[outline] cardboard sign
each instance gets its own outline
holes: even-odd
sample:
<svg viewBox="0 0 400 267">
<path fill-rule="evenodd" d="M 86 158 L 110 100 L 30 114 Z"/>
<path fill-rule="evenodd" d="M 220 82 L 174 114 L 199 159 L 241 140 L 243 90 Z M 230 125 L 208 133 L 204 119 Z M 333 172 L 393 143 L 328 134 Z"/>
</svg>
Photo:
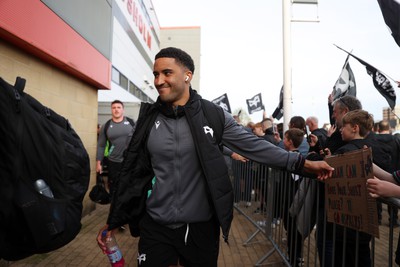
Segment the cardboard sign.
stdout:
<svg viewBox="0 0 400 267">
<path fill-rule="evenodd" d="M 325 179 L 325 206 L 327 213 L 327 221 L 334 223 L 350 228 L 367 233 L 375 237 L 379 238 L 379 233 L 378 218 L 376 200 L 369 195 L 366 186 L 366 180 L 373 177 L 372 150 L 369 148 L 354 151 L 347 153 L 326 158 L 327 163 L 331 166 L 335 168 L 332 178 Z"/>
</svg>

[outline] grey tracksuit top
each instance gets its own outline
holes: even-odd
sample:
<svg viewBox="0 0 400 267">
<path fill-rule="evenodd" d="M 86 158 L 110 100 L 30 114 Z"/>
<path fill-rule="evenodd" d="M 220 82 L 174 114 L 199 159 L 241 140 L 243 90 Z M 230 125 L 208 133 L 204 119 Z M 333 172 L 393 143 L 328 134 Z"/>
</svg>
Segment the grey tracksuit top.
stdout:
<svg viewBox="0 0 400 267">
<path fill-rule="evenodd" d="M 108 157 L 110 161 L 117 162 L 123 162 L 123 153 L 127 147 L 134 131 L 135 127 L 131 125 L 125 116 L 122 122 L 115 122 L 111 119 L 108 130 L 106 128 L 108 138 L 111 142 L 113 147 L 112 151 Z M 104 132 L 105 123 L 99 131 L 99 135 L 97 149 L 96 160 L 103 160 L 104 156 L 104 152 L 106 145 L 106 140 L 107 138 Z"/>
<path fill-rule="evenodd" d="M 175 118 L 169 118 L 160 113 L 151 129 L 147 144 L 151 157 L 151 164 L 155 173 L 156 181 L 146 204 L 147 213 L 158 223 L 173 227 L 182 223 L 203 222 L 209 220 L 212 215 L 212 210 L 207 200 L 207 185 L 202 171 L 186 116 Z M 222 141 L 225 146 L 249 159 L 275 167 L 280 167 L 290 170 L 295 170 L 299 157 L 299 153 L 288 152 L 246 131 L 242 126 L 238 125 L 231 115 L 225 112 L 225 123 Z"/>
</svg>

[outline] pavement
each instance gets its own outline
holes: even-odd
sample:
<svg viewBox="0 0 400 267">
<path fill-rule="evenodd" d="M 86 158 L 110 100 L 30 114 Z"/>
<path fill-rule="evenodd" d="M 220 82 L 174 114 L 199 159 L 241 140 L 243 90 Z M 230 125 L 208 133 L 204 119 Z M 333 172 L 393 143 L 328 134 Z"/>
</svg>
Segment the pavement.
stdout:
<svg viewBox="0 0 400 267">
<path fill-rule="evenodd" d="M 107 256 L 103 254 L 97 244 L 96 238 L 99 230 L 104 224 L 108 213 L 109 205 L 97 205 L 95 210 L 82 218 L 82 229 L 75 239 L 65 246 L 52 252 L 44 254 L 37 254 L 19 261 L 12 262 L 0 261 L 0 267 L 59 266 L 110 266 Z M 218 262 L 218 267 L 248 267 L 253 266 L 263 257 L 268 253 L 272 254 L 263 262 L 269 266 L 284 266 L 278 254 L 262 232 L 257 233 L 257 229 L 246 217 L 235 210 L 228 245 L 221 238 L 220 246 L 220 250 Z M 380 234 L 380 238 L 375 240 L 375 267 L 388 267 L 388 253 L 390 248 L 388 219 L 386 209 L 384 209 L 382 225 L 379 226 Z M 133 238 L 128 229 L 122 232 L 118 231 L 116 234 L 117 241 L 121 249 L 126 263 L 125 266 L 137 266 L 136 258 L 138 238 Z M 397 239 L 399 235 L 399 226 L 394 229 L 394 238 L 392 246 L 394 252 L 397 246 Z M 250 243 L 246 245 L 243 244 L 254 234 L 255 234 Z M 311 261 L 308 266 L 317 266 L 311 256 Z M 282 231 L 279 226 L 273 231 Z M 311 236 L 311 243 L 314 243 L 313 233 Z"/>
<path fill-rule="evenodd" d="M 110 266 L 107 256 L 103 254 L 97 244 L 96 238 L 99 230 L 105 223 L 108 212 L 109 205 L 100 205 L 96 204 L 96 209 L 82 219 L 82 229 L 75 239 L 65 246 L 55 251 L 48 253 L 34 255 L 19 261 L 11 262 L 0 261 L 0 266 L 18 267 L 41 266 L 55 266 L 59 267 L 68 266 Z M 255 228 L 244 216 L 240 215 L 235 211 L 235 217 L 232 226 L 229 241 L 229 245 L 221 240 L 220 245 L 220 252 L 218 262 L 218 266 L 223 267 L 239 267 L 254 266 L 258 259 L 265 254 L 266 246 L 266 239 L 262 234 L 258 235 L 255 240 L 259 243 L 246 247 L 241 244 L 254 232 Z M 136 260 L 138 239 L 131 236 L 128 227 L 124 232 L 118 231 L 116 235 L 117 242 L 121 249 L 126 263 L 125 266 L 137 266 Z"/>
</svg>

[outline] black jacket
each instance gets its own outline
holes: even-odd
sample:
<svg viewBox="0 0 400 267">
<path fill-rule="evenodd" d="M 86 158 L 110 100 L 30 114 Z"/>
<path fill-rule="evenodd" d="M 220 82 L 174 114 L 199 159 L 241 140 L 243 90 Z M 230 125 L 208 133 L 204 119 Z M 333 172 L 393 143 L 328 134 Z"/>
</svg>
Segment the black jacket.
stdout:
<svg viewBox="0 0 400 267">
<path fill-rule="evenodd" d="M 158 101 L 154 104 L 142 103 L 136 129 L 129 146 L 118 183 L 116 193 L 114 194 L 107 223 L 109 224 L 109 229 L 113 229 L 129 222 L 131 227 L 131 233 L 135 236 L 139 235 L 137 225 L 145 211 L 147 192 L 151 187 L 151 181 L 154 176 L 149 153 L 147 149 L 147 138 L 158 114 L 160 112 L 167 116 L 174 116 L 175 112 L 169 107 Z M 191 97 L 187 104 L 183 107 L 178 108 L 177 113 L 182 113 L 187 118 L 194 141 L 197 154 L 202 166 L 201 170 L 206 178 L 208 189 L 208 200 L 219 222 L 225 240 L 227 240 L 229 231 L 233 217 L 233 192 L 226 165 L 217 142 L 206 137 L 203 133 L 203 125 L 206 120 L 201 103 L 201 98 L 195 91 L 191 91 Z"/>
</svg>

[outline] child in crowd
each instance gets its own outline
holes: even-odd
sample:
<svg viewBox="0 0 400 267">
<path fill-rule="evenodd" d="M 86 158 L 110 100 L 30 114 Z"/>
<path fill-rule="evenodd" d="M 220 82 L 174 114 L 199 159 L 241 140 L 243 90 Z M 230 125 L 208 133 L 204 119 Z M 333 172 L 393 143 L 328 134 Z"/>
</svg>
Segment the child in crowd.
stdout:
<svg viewBox="0 0 400 267">
<path fill-rule="evenodd" d="M 344 227 L 336 224 L 335 245 L 335 255 L 334 257 L 335 265 L 342 265 L 343 257 L 345 257 L 345 261 L 343 266 L 350 267 L 354 267 L 356 262 L 356 253 L 358 249 L 358 266 L 367 267 L 371 266 L 371 256 L 369 244 L 371 239 L 371 235 L 348 228 L 344 232 Z M 342 154 L 362 148 L 366 146 L 371 146 L 365 138 L 373 127 L 374 122 L 371 114 L 363 110 L 359 109 L 359 110 L 350 111 L 343 116 L 342 121 L 342 127 L 340 130 L 343 142 L 344 141 L 348 143 L 337 149 L 334 154 Z M 358 236 L 358 248 L 356 247 L 357 234 Z M 343 246 L 347 247 L 343 253 Z M 330 155 L 330 151 L 328 151 L 328 155 Z"/>
<path fill-rule="evenodd" d="M 285 195 L 283 199 L 284 203 L 283 207 L 283 221 L 287 234 L 287 240 L 289 259 L 292 266 L 302 266 L 303 262 L 302 253 L 303 241 L 304 241 L 302 236 L 297 229 L 296 216 L 291 216 L 289 213 L 290 205 L 291 207 L 293 201 L 293 197 L 296 193 L 300 184 L 302 177 L 296 174 L 292 174 L 289 180 L 285 181 L 286 186 L 283 188 L 286 188 L 285 192 L 286 196 Z M 302 144 L 304 137 L 304 132 L 297 128 L 291 128 L 284 133 L 283 143 L 284 147 L 287 151 L 294 151 L 298 152 L 298 147 Z"/>
</svg>

